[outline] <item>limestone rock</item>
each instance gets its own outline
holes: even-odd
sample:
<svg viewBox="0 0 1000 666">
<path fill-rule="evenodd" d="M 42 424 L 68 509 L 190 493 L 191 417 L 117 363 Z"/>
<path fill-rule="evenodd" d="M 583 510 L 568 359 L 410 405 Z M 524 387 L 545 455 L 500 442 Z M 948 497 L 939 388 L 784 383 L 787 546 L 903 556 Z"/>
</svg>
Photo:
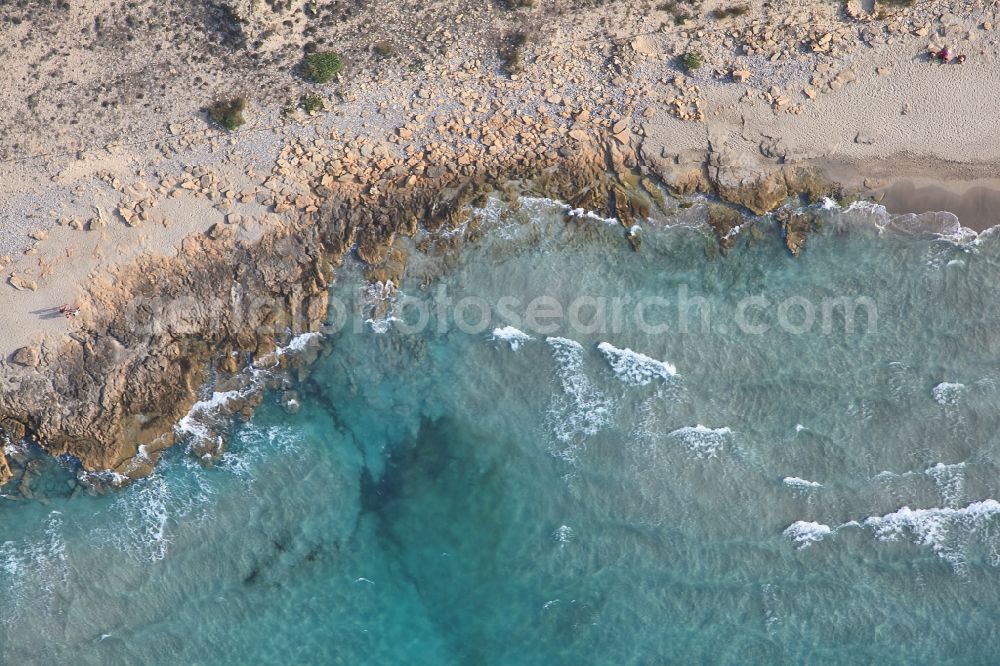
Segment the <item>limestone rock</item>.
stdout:
<svg viewBox="0 0 1000 666">
<path fill-rule="evenodd" d="M 691 194 L 697 192 L 706 192 L 710 190 L 705 168 L 706 156 L 704 152 L 699 150 L 682 151 L 677 153 L 670 153 L 666 147 L 646 139 L 641 145 L 639 151 L 644 164 L 650 168 L 669 188 L 680 194 Z"/>
<path fill-rule="evenodd" d="M 2 449 L 0 449 L 0 486 L 2 486 L 12 479 L 13 476 L 11 468 Z"/>
<path fill-rule="evenodd" d="M 21 291 L 25 290 L 36 291 L 38 287 L 37 281 L 25 275 L 21 275 L 16 273 L 12 273 L 9 278 L 9 284 L 17 290 Z"/>
<path fill-rule="evenodd" d="M 18 348 L 13 354 L 11 358 L 12 362 L 22 366 L 34 368 L 38 366 L 40 362 L 40 351 L 38 347 L 34 345 Z"/>
<path fill-rule="evenodd" d="M 773 167 L 769 170 L 766 165 L 746 154 L 736 153 L 723 149 L 721 153 L 712 153 L 709 164 L 709 175 L 720 196 L 728 201 L 742 205 L 760 215 L 771 211 L 789 196 L 784 177 L 780 170 Z"/>
</svg>

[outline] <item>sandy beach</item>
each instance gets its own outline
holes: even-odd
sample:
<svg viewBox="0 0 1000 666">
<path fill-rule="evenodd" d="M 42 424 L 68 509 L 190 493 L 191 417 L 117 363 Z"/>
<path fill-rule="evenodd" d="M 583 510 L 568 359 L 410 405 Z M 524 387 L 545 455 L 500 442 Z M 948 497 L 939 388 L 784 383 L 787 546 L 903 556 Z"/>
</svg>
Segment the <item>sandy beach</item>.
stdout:
<svg viewBox="0 0 1000 666">
<path fill-rule="evenodd" d="M 324 290 L 343 254 L 353 251 L 376 270 L 390 270 L 392 241 L 427 222 L 401 211 L 448 209 L 453 223 L 466 202 L 453 195 L 473 182 L 480 191 L 500 184 L 504 174 L 536 176 L 581 163 L 624 184 L 646 178 L 679 196 L 700 191 L 747 212 L 766 213 L 805 189 L 802 173 L 828 188 L 879 201 L 891 212 L 951 211 L 975 231 L 994 226 L 998 201 L 1000 41 L 993 5 L 943 2 L 864 9 L 853 0 L 844 9 L 825 3 L 750 5 L 740 14 L 719 18 L 722 3 L 664 4 L 624 1 L 595 8 L 572 2 L 503 3 L 374 3 L 346 10 L 335 2 L 319 13 L 305 2 L 274 11 L 236 2 L 209 9 L 169 4 L 197 19 L 181 23 L 144 2 L 123 18 L 101 0 L 92 0 L 67 10 L 49 10 L 5 24 L 2 53 L 16 63 L 0 75 L 0 229 L 2 390 L 0 424 L 12 437 L 33 436 L 54 453 L 73 453 L 88 467 L 125 469 L 141 444 L 170 445 L 169 424 L 193 403 L 195 390 L 218 359 L 199 353 L 195 365 L 178 369 L 178 360 L 210 325 L 225 331 L 209 341 L 218 350 L 267 352 L 265 340 L 319 326 L 325 314 Z M 316 254 L 284 274 L 275 263 L 250 280 L 240 266 L 293 241 Z M 269 313 L 266 331 L 249 314 L 220 326 L 220 311 L 239 310 L 255 284 L 266 284 L 280 314 Z M 327 49 L 342 54 L 346 67 L 328 84 L 310 83 L 301 74 L 302 55 Z M 231 132 L 210 121 L 203 109 L 214 101 L 240 95 L 247 99 L 246 123 Z M 945 64 L 927 55 L 946 46 L 968 59 Z M 151 312 L 167 323 L 134 327 L 138 314 Z M 300 107 L 305 96 L 320 98 L 324 109 L 308 113 Z M 174 308 L 172 294 L 196 295 L 197 304 Z M 55 310 L 64 303 L 80 308 L 70 319 Z M 698 54 L 698 68 L 681 64 L 684 54 Z M 591 200 L 605 208 L 615 189 Z M 153 378 L 175 383 L 158 394 Z M 142 400 L 130 398 L 142 381 Z M 209 267 L 228 269 L 222 280 Z"/>
</svg>

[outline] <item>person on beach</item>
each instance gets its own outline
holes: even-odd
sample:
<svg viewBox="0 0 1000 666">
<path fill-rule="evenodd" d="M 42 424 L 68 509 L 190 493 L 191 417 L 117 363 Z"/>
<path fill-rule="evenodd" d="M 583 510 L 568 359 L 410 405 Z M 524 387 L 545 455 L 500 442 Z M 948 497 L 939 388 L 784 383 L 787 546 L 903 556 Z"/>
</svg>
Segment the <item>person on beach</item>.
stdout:
<svg viewBox="0 0 1000 666">
<path fill-rule="evenodd" d="M 930 51 L 929 56 L 933 59 L 939 60 L 944 63 L 946 63 L 950 61 L 953 55 L 951 50 L 949 47 L 945 47 L 939 51 Z"/>
</svg>

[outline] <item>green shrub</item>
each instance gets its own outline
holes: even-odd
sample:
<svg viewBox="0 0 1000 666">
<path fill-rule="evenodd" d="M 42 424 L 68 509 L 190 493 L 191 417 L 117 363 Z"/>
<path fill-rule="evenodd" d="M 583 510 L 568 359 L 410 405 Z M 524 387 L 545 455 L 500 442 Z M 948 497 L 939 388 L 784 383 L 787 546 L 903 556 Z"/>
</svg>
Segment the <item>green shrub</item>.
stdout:
<svg viewBox="0 0 1000 666">
<path fill-rule="evenodd" d="M 524 49 L 529 41 L 529 37 L 527 33 L 518 31 L 504 36 L 499 51 L 499 55 L 501 62 L 501 68 L 503 72 L 509 75 L 518 74 L 524 70 Z"/>
<path fill-rule="evenodd" d="M 323 110 L 325 106 L 323 99 L 316 95 L 303 95 L 299 101 L 299 107 L 307 113 L 312 114 Z"/>
<path fill-rule="evenodd" d="M 699 68 L 704 64 L 703 58 L 701 54 L 697 52 L 692 51 L 686 53 L 681 56 L 680 61 L 685 70 L 690 72 Z"/>
<path fill-rule="evenodd" d="M 741 16 L 747 13 L 750 9 L 748 5 L 737 5 L 722 9 L 716 9 L 713 13 L 716 19 L 722 19 Z"/>
<path fill-rule="evenodd" d="M 339 54 L 332 52 L 315 52 L 306 56 L 302 62 L 302 73 L 304 77 L 318 84 L 323 84 L 328 82 L 343 69 L 343 62 Z"/>
<path fill-rule="evenodd" d="M 390 58 L 395 52 L 395 46 L 389 41 L 380 41 L 373 46 L 373 50 L 376 55 L 381 58 Z"/>
<path fill-rule="evenodd" d="M 682 8 L 676 0 L 672 0 L 669 2 L 664 2 L 657 6 L 657 10 L 668 12 L 673 16 L 675 25 L 681 26 L 694 18 L 689 12 Z M 690 0 L 681 0 L 689 4 Z"/>
<path fill-rule="evenodd" d="M 209 116 L 218 124 L 224 128 L 231 131 L 242 125 L 245 121 L 242 115 L 247 106 L 247 101 L 245 97 L 240 96 L 226 100 L 218 100 L 208 107 Z"/>
</svg>

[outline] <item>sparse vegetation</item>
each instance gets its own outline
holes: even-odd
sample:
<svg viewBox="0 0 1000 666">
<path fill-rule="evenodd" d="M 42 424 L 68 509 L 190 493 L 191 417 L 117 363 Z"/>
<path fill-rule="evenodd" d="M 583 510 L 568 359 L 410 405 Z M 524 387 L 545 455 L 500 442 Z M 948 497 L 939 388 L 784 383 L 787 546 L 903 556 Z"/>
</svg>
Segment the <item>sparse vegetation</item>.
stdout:
<svg viewBox="0 0 1000 666">
<path fill-rule="evenodd" d="M 328 82 L 343 69 L 343 62 L 341 56 L 335 52 L 312 52 L 303 59 L 301 67 L 303 76 L 314 83 L 320 84 L 324 84 Z"/>
<path fill-rule="evenodd" d="M 247 99 L 242 96 L 224 100 L 218 100 L 208 107 L 208 113 L 211 118 L 222 127 L 230 131 L 234 130 L 244 123 L 243 111 L 247 108 Z"/>
<path fill-rule="evenodd" d="M 299 107 L 307 113 L 312 114 L 317 113 L 325 108 L 324 100 L 319 95 L 303 95 L 299 101 Z"/>
<path fill-rule="evenodd" d="M 505 36 L 499 50 L 499 54 L 501 61 L 501 68 L 503 72 L 509 75 L 518 74 L 524 70 L 524 56 L 523 51 L 529 40 L 528 34 L 522 31 L 518 31 Z"/>
<path fill-rule="evenodd" d="M 704 62 L 702 55 L 698 52 L 690 51 L 681 56 L 680 61 L 685 70 L 689 72 L 696 70 L 703 66 Z"/>
<path fill-rule="evenodd" d="M 375 55 L 383 59 L 388 58 L 395 54 L 395 48 L 391 41 L 380 41 L 373 46 L 373 51 Z"/>
<path fill-rule="evenodd" d="M 738 17 L 747 13 L 750 9 L 748 5 L 735 5 L 733 6 L 714 10 L 713 14 L 715 18 L 720 20 L 732 17 Z"/>
<path fill-rule="evenodd" d="M 533 7 L 535 3 L 534 0 L 500 0 L 500 5 L 507 9 L 511 9 L 528 8 Z"/>
<path fill-rule="evenodd" d="M 673 15 L 675 25 L 681 26 L 688 22 L 693 20 L 693 15 L 681 7 L 677 1 L 671 0 L 673 1 L 661 3 L 661 4 L 657 6 L 657 10 L 669 12 Z"/>
<path fill-rule="evenodd" d="M 412 73 L 416 73 L 423 72 L 425 68 L 425 64 L 423 60 L 419 59 L 412 62 L 408 65 L 408 71 Z"/>
</svg>

